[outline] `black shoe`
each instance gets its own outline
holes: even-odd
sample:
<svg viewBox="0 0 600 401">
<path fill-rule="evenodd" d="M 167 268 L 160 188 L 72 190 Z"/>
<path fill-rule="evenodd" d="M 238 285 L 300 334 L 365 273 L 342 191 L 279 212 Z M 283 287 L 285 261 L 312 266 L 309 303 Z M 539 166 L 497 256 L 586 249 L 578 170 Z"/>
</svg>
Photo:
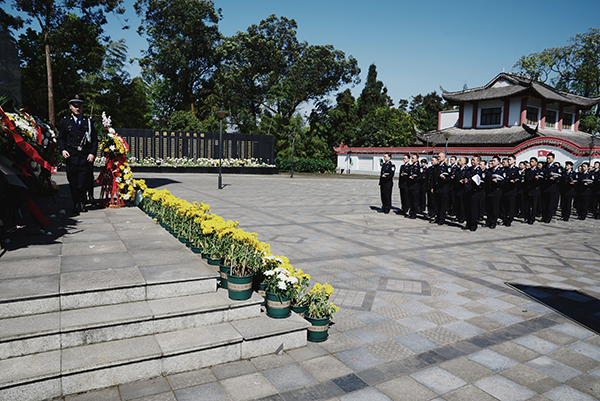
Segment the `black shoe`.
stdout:
<svg viewBox="0 0 600 401">
<path fill-rule="evenodd" d="M 385 211 L 382 213 L 387 214 L 391 213 L 389 212 L 391 211 Z"/>
<path fill-rule="evenodd" d="M 80 206 L 79 204 L 75 204 L 72 210 L 72 213 L 76 215 L 78 215 L 80 212 L 81 211 Z"/>
<path fill-rule="evenodd" d="M 440 221 L 438 221 L 437 224 L 441 226 L 444 225 L 444 222 Z"/>
<path fill-rule="evenodd" d="M 83 211 L 84 213 L 88 211 L 87 207 L 86 207 L 85 203 L 81 203 L 79 206 L 79 207 L 82 213 Z"/>
<path fill-rule="evenodd" d="M 471 227 L 468 229 L 472 232 L 475 232 L 477 229 L 477 227 Z"/>
<path fill-rule="evenodd" d="M 378 213 L 384 213 L 384 210 L 382 209 L 377 210 Z"/>
<path fill-rule="evenodd" d="M 411 219 L 416 219 L 417 218 L 416 215 L 412 215 L 408 217 Z"/>
<path fill-rule="evenodd" d="M 510 227 L 512 223 L 510 222 L 506 222 L 505 225 L 506 227 Z"/>
</svg>

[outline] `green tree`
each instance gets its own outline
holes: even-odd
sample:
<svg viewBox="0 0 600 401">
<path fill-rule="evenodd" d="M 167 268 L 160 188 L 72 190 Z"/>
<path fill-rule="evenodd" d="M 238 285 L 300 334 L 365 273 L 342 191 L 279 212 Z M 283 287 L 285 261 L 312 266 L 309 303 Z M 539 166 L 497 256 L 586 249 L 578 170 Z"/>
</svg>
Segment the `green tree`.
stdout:
<svg viewBox="0 0 600 401">
<path fill-rule="evenodd" d="M 428 93 L 430 94 L 413 96 L 409 104 L 409 113 L 416 122 L 416 125 L 418 129 L 425 132 L 435 130 L 437 130 L 439 112 L 445 110 L 449 109 L 449 107 L 442 97 L 437 94 L 437 92 Z"/>
<path fill-rule="evenodd" d="M 136 12 L 143 18 L 138 33 L 147 35 L 148 48 L 139 62 L 144 69 L 144 75 L 151 84 L 154 95 L 152 100 L 164 104 L 165 99 L 169 104 L 170 112 L 177 110 L 190 110 L 195 113 L 195 103 L 204 97 L 203 88 L 212 76 L 219 63 L 217 48 L 221 38 L 218 28 L 221 10 L 215 10 L 213 0 L 137 0 L 135 4 Z M 169 115 L 160 117 L 164 123 Z"/>
<path fill-rule="evenodd" d="M 22 64 L 21 73 L 23 104 L 27 106 L 32 113 L 39 115 L 52 115 L 53 119 L 60 117 L 66 113 L 66 99 L 69 93 L 80 92 L 82 88 L 82 76 L 96 73 L 101 69 L 105 50 L 101 42 L 102 29 L 99 25 L 90 24 L 71 12 L 65 15 L 52 32 L 52 67 L 53 75 L 52 96 L 61 101 L 59 109 L 52 113 L 49 108 L 55 104 L 48 101 L 48 66 L 44 48 L 44 34 L 29 27 L 25 32 L 19 36 L 17 47 Z"/>
<path fill-rule="evenodd" d="M 569 40 L 569 44 L 565 46 L 549 48 L 542 51 L 522 56 L 514 66 L 533 78 L 542 82 L 548 82 L 558 89 L 589 97 L 600 97 L 600 28 L 590 28 L 587 32 L 578 34 Z M 582 113 L 580 127 L 581 131 L 594 132 L 600 131 L 600 107 L 596 106 L 592 110 Z"/>
<path fill-rule="evenodd" d="M 278 144 L 286 143 L 289 132 L 286 127 L 295 124 L 292 120 L 301 104 L 312 101 L 318 101 L 345 84 L 358 83 L 360 70 L 355 59 L 330 45 L 310 45 L 306 42 L 300 42 L 296 36 L 297 23 L 292 19 L 272 15 L 259 23 L 251 25 L 248 29 L 224 40 L 222 50 L 224 59 L 218 80 L 223 90 L 225 101 L 231 110 L 231 120 L 243 132 L 258 133 L 266 131 L 278 135 Z"/>
<path fill-rule="evenodd" d="M 363 118 L 378 108 L 392 106 L 391 98 L 387 94 L 387 90 L 382 81 L 377 80 L 377 72 L 375 64 L 371 64 L 369 68 L 367 79 L 364 87 L 358 100 L 358 108 L 357 112 L 359 118 Z"/>
<path fill-rule="evenodd" d="M 88 100 L 87 102 L 91 114 L 100 122 L 102 111 L 111 116 L 113 127 L 128 128 L 149 128 L 151 121 L 148 92 L 149 90 L 142 78 L 138 77 L 131 79 L 129 74 L 125 69 L 127 57 L 127 47 L 123 39 L 109 43 L 105 48 L 102 66 L 97 72 L 83 76 L 82 90 Z"/>
<path fill-rule="evenodd" d="M 114 12 L 122 14 L 124 10 L 122 6 L 122 0 L 88 0 L 84 2 L 75 2 L 71 1 L 61 2 L 50 0 L 13 0 L 13 7 L 18 11 L 24 12 L 30 17 L 36 20 L 39 26 L 45 60 L 47 84 L 48 115 L 51 122 L 55 122 L 53 64 L 59 56 L 56 48 L 51 51 L 51 44 L 63 41 L 68 37 L 70 32 L 73 36 L 87 36 L 87 29 L 80 31 L 61 31 L 60 28 L 71 27 L 69 22 L 78 23 L 80 22 L 89 27 L 95 27 L 101 30 L 101 26 L 107 23 L 105 13 Z M 91 38 L 74 38 L 76 43 L 78 39 L 85 40 L 90 40 L 100 35 L 96 35 Z M 26 19 L 25 24 L 31 26 L 31 21 Z"/>
</svg>

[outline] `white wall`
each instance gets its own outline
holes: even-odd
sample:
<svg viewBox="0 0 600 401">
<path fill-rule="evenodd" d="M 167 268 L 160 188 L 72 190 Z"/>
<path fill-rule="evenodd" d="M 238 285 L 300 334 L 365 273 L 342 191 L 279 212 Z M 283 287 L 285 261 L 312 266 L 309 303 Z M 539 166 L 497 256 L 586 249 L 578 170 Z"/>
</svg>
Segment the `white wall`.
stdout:
<svg viewBox="0 0 600 401">
<path fill-rule="evenodd" d="M 440 122 L 440 129 L 444 129 L 456 126 L 458 123 L 459 115 L 459 111 L 457 110 L 450 110 L 448 111 L 441 111 L 439 116 Z"/>
<path fill-rule="evenodd" d="M 509 109 L 510 107 L 508 126 L 518 126 L 520 125 L 521 103 L 521 99 L 519 98 L 513 98 L 510 100 L 510 104 Z"/>
<path fill-rule="evenodd" d="M 463 128 L 472 128 L 473 104 L 464 104 L 463 123 Z"/>
</svg>

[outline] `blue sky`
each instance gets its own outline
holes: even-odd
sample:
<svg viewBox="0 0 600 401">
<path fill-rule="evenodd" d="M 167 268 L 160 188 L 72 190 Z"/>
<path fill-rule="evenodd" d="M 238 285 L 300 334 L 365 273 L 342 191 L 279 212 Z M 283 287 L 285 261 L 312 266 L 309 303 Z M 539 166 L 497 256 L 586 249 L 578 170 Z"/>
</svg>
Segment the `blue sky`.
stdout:
<svg viewBox="0 0 600 401">
<path fill-rule="evenodd" d="M 355 97 L 361 92 L 370 63 L 376 63 L 379 80 L 384 82 L 396 105 L 400 99 L 439 90 L 440 85 L 448 91 L 461 90 L 466 82 L 469 88 L 484 85 L 504 69 L 509 72 L 521 56 L 547 48 L 566 45 L 570 37 L 600 25 L 600 0 L 549 1 L 507 0 L 500 2 L 466 0 L 450 1 L 428 0 L 417 1 L 351 0 L 215 0 L 215 6 L 222 9 L 223 19 L 219 22 L 220 32 L 228 37 L 273 14 L 295 19 L 298 25 L 297 38 L 310 44 L 330 44 L 357 59 L 361 68 L 361 84 L 352 89 Z M 133 9 L 133 1 L 125 0 L 126 15 L 118 18 L 111 16 L 106 31 L 113 39 L 125 38 L 132 58 L 139 57 L 147 42 L 136 33 L 139 20 Z M 128 18 L 131 29 L 123 31 L 124 18 Z M 130 69 L 133 76 L 139 74 L 139 68 L 133 64 Z M 5 2 L 3 9 L 10 9 Z"/>
</svg>

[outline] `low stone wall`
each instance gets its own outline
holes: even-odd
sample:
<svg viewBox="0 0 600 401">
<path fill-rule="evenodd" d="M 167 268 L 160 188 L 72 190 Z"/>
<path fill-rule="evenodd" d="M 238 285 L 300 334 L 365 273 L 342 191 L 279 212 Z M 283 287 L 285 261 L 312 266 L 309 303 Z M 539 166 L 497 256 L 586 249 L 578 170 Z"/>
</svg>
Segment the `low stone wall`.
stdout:
<svg viewBox="0 0 600 401">
<path fill-rule="evenodd" d="M 133 166 L 131 167 L 133 174 L 140 173 L 219 173 L 219 167 L 169 167 L 147 166 L 141 166 L 137 167 Z M 275 175 L 280 173 L 278 167 L 222 167 L 222 174 L 243 174 L 266 175 Z M 101 171 L 101 167 L 94 167 L 94 171 L 97 172 Z"/>
</svg>

